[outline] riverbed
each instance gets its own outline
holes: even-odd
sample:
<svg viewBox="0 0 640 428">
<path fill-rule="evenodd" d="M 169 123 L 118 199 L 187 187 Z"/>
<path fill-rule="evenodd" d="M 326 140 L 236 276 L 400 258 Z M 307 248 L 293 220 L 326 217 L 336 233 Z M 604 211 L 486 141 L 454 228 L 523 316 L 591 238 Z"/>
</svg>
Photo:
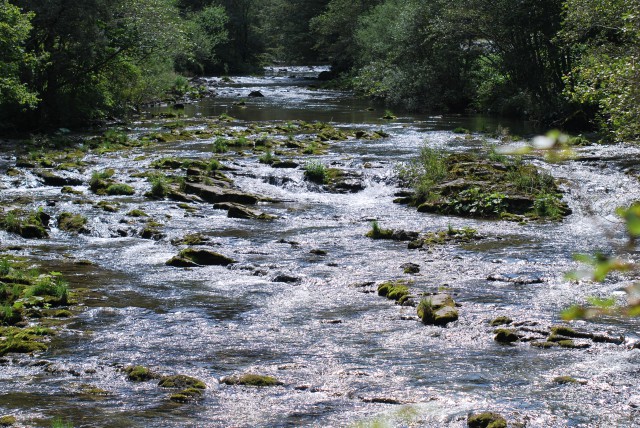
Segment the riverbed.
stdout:
<svg viewBox="0 0 640 428">
<path fill-rule="evenodd" d="M 291 67 L 267 70 L 266 76 L 205 79 L 218 95 L 185 105 L 184 120 L 198 130 L 199 121 L 225 114 L 234 118 L 233 127 L 323 121 L 341 129 L 382 130 L 388 138 L 330 142 L 327 153 L 308 158 L 358 174 L 365 189 L 354 193 L 330 193 L 303 178 L 303 168 L 275 169 L 248 153 L 232 158 L 228 174 L 239 188 L 272 198 L 258 207 L 278 219 L 271 221 L 229 218 L 225 212 L 203 202 L 192 212 L 169 200 L 152 200 L 143 196 L 150 184 L 132 176 L 165 155 L 198 159 L 212 156 L 212 140 L 193 139 L 101 155 L 87 154 L 88 169 L 77 174 L 87 181 L 92 171 L 110 168 L 137 191 L 133 196 L 96 196 L 89 193 L 87 185 L 75 186 L 94 202 L 104 200 L 120 205 L 116 213 L 77 203 L 78 196 L 60 193 L 60 187 L 46 186 L 28 168 L 9 176 L 16 159 L 9 150 L 0 157 L 0 199 L 5 207 L 16 202 L 55 214 L 66 210 L 87 216 L 90 234 L 76 235 L 52 227 L 48 240 L 27 240 L 1 230 L 0 241 L 5 253 L 26 256 L 65 275 L 73 288 L 87 287 L 96 293 L 84 302 L 84 310 L 53 339 L 48 351 L 36 356 L 5 356 L 0 365 L 0 415 L 13 414 L 22 426 L 49 426 L 54 416 L 72 422 L 75 427 L 174 427 L 395 426 L 464 427 L 469 413 L 490 410 L 526 427 L 565 427 L 638 426 L 640 351 L 636 348 L 638 320 L 613 318 L 572 322 L 573 328 L 625 339 L 622 344 L 594 343 L 587 349 L 539 349 L 525 343 L 497 344 L 489 321 L 502 315 L 540 330 L 561 323 L 560 311 L 591 296 L 619 296 L 632 279 L 616 276 L 603 283 L 567 281 L 565 273 L 579 268 L 572 255 L 600 251 L 634 257 L 615 209 L 640 199 L 640 188 L 632 160 L 640 156 L 640 148 L 630 145 L 588 145 L 576 149 L 576 158 L 555 165 L 533 157 L 527 160 L 559 179 L 572 214 L 561 222 L 518 222 L 482 220 L 420 213 L 413 208 L 393 202 L 399 189 L 395 166 L 416 156 L 423 144 L 453 153 L 476 151 L 501 141 L 482 132 L 501 128 L 526 137 L 534 136 L 533 127 L 496 118 L 396 113 L 397 120 L 383 120 L 384 108 L 341 91 L 322 89 L 315 78 L 322 68 Z M 422 325 L 415 316 L 415 308 L 399 306 L 375 293 L 376 283 L 397 279 L 411 280 L 415 289 L 431 292 L 446 290 L 459 304 L 460 320 L 445 327 Z M 364 236 L 375 219 L 383 227 L 424 232 L 471 227 L 485 239 L 410 251 L 404 242 L 372 240 Z M 120 368 L 140 364 L 160 373 L 190 375 L 207 383 L 202 399 L 186 404 L 172 402 L 156 382 L 130 383 Z M 181 269 L 164 264 L 180 250 L 171 241 L 197 231 L 209 239 L 207 246 L 238 261 L 229 267 L 215 266 Z M 162 236 L 153 240 L 118 233 L 131 209 L 141 209 L 161 225 Z M 284 384 L 269 389 L 220 384 L 222 377 L 254 372 L 275 377 Z M 147 110 L 148 119 L 133 123 L 127 130 L 133 137 L 163 124 L 150 116 L 173 109 L 162 105 Z M 107 391 L 98 397 L 81 393 L 85 384 Z M 400 266 L 409 262 L 420 266 L 417 274 L 405 274 Z M 557 384 L 557 376 L 572 376 L 583 383 Z M 471 130 L 470 138 L 451 132 L 460 126 Z M 247 97 L 251 91 L 260 91 L 264 97 Z"/>
</svg>

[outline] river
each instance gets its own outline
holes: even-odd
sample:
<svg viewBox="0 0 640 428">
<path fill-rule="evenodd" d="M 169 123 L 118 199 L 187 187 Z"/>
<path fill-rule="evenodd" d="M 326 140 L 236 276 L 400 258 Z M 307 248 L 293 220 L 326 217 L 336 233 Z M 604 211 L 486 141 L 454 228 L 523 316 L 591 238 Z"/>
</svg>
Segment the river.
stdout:
<svg viewBox="0 0 640 428">
<path fill-rule="evenodd" d="M 331 194 L 304 180 L 302 169 L 277 169 L 258 163 L 256 156 L 235 156 L 229 174 L 240 188 L 281 201 L 261 204 L 260 209 L 279 218 L 271 222 L 228 218 L 225 212 L 203 203 L 191 214 L 170 201 L 154 201 L 142 196 L 149 184 L 131 176 L 162 156 L 210 157 L 212 141 L 192 140 L 86 158 L 92 167 L 81 175 L 87 181 L 93 169 L 115 168 L 117 176 L 137 190 L 134 196 L 90 198 L 120 202 L 119 212 L 109 214 L 43 183 L 27 169 L 15 178 L 5 173 L 16 161 L 10 152 L 1 154 L 0 169 L 3 205 L 18 200 L 31 207 L 44 206 L 47 212 L 75 211 L 89 217 L 89 235 L 74 235 L 52 228 L 50 240 L 28 240 L 0 231 L 3 251 L 31 257 L 49 268 L 63 272 L 73 287 L 87 287 L 95 291 L 78 317 L 60 331 L 46 352 L 35 357 L 8 356 L 0 363 L 0 414 L 13 414 L 23 426 L 49 426 L 51 418 L 60 417 L 78 427 L 175 427 L 396 426 L 463 427 L 470 412 L 490 410 L 526 427 L 637 427 L 640 350 L 630 348 L 638 339 L 638 320 L 612 318 L 574 322 L 574 328 L 626 337 L 624 344 L 595 343 L 588 349 L 536 349 L 524 343 L 502 345 L 495 342 L 489 320 L 501 315 L 542 328 L 560 322 L 560 310 L 593 295 L 619 295 L 630 279 L 616 276 L 601 284 L 568 282 L 563 274 L 577 268 L 572 255 L 601 250 L 635 256 L 625 248 L 624 226 L 614 213 L 615 208 L 640 199 L 640 189 L 631 160 L 640 157 L 640 148 L 629 145 L 593 145 L 577 148 L 577 159 L 554 165 L 535 158 L 532 162 L 560 180 L 572 214 L 560 223 L 528 223 L 480 220 L 420 213 L 413 208 L 392 203 L 398 190 L 393 167 L 414 157 L 423 144 L 453 152 L 482 150 L 480 131 L 508 127 L 515 133 L 532 134 L 528 125 L 477 116 L 435 116 L 398 113 L 398 120 L 382 120 L 385 109 L 343 92 L 310 87 L 321 68 L 289 67 L 285 70 L 271 69 L 262 77 L 234 77 L 230 84 L 206 78 L 219 95 L 185 106 L 186 117 L 203 119 L 225 113 L 237 119 L 234 127 L 300 120 L 329 122 L 338 127 L 385 131 L 390 137 L 372 141 L 350 140 L 331 143 L 327 154 L 313 158 L 361 175 L 366 188 L 359 193 Z M 460 319 L 446 327 L 426 326 L 417 321 L 414 308 L 402 307 L 376 295 L 373 283 L 400 278 L 411 279 L 418 290 L 446 289 L 460 305 Z M 422 251 L 407 249 L 406 243 L 365 238 L 373 219 L 385 227 L 425 232 L 462 227 L 474 227 L 486 239 L 462 245 L 445 245 Z M 190 404 L 173 403 L 155 382 L 131 383 L 119 369 L 129 365 L 143 365 L 165 374 L 183 373 L 203 380 L 208 386 L 201 400 Z M 173 268 L 164 263 L 179 251 L 170 241 L 196 231 L 210 238 L 210 247 L 239 261 L 231 267 Z M 151 240 L 116 234 L 128 210 L 140 208 L 161 224 L 163 239 Z M 271 389 L 220 385 L 221 377 L 250 372 L 274 376 L 285 384 Z M 552 379 L 568 374 L 587 383 L 559 385 Z M 81 393 L 84 384 L 109 392 L 95 397 Z M 462 125 L 479 138 L 467 139 L 451 131 Z M 419 274 L 404 274 L 401 265 L 410 262 L 420 266 Z M 144 120 L 129 128 L 134 136 L 151 125 Z M 265 97 L 246 98 L 258 89 Z M 297 282 L 276 281 L 284 275 Z"/>
</svg>

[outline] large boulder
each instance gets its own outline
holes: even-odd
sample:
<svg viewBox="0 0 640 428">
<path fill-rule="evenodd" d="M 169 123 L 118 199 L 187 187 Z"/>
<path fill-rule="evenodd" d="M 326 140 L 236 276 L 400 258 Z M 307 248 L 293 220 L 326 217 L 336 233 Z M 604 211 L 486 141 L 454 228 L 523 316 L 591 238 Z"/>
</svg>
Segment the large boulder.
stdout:
<svg viewBox="0 0 640 428">
<path fill-rule="evenodd" d="M 211 203 L 233 202 L 239 204 L 252 205 L 257 203 L 260 199 L 258 196 L 232 189 L 224 188 L 220 186 L 197 183 L 185 183 L 185 192 L 189 194 L 194 194 L 200 197 L 204 200 Z"/>
<path fill-rule="evenodd" d="M 442 293 L 423 298 L 420 302 L 417 308 L 417 314 L 424 324 L 431 325 L 445 326 L 449 323 L 458 320 L 458 313 L 455 302 L 450 295 Z"/>
<path fill-rule="evenodd" d="M 229 218 L 249 219 L 272 220 L 277 217 L 270 215 L 258 210 L 252 209 L 240 204 L 229 202 L 220 203 L 214 204 L 214 208 L 227 210 Z"/>
<path fill-rule="evenodd" d="M 215 265 L 220 266 L 226 266 L 230 264 L 236 263 L 236 261 L 224 255 L 205 249 L 200 249 L 188 248 L 183 250 L 175 257 L 166 262 L 167 265 L 178 267 L 191 267 Z"/>
</svg>

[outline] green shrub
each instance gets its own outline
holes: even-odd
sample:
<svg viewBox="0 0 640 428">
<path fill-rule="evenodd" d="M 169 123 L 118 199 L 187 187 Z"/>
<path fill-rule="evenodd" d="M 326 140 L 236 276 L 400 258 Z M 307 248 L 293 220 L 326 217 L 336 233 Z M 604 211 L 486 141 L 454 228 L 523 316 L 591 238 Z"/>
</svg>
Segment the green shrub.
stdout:
<svg viewBox="0 0 640 428">
<path fill-rule="evenodd" d="M 148 181 L 152 184 L 151 191 L 151 195 L 158 198 L 164 198 L 168 193 L 169 188 L 169 184 L 167 179 L 164 175 L 160 174 L 155 174 L 148 177 Z"/>
<path fill-rule="evenodd" d="M 259 157 L 259 162 L 263 164 L 270 164 L 274 162 L 275 158 L 270 150 L 267 150 L 263 155 Z"/>
<path fill-rule="evenodd" d="M 213 151 L 216 153 L 224 153 L 228 151 L 228 149 L 227 140 L 221 137 L 219 137 L 214 141 L 213 146 Z"/>
<path fill-rule="evenodd" d="M 428 200 L 433 186 L 448 176 L 448 167 L 446 154 L 440 150 L 433 149 L 425 145 L 422 148 L 418 157 L 407 164 L 401 165 L 397 167 L 398 176 L 403 184 L 413 187 L 416 192 L 416 196 L 418 200 Z"/>
<path fill-rule="evenodd" d="M 328 181 L 328 171 L 324 164 L 317 161 L 311 161 L 306 164 L 304 168 L 305 170 L 304 175 L 306 179 L 315 183 L 320 184 L 326 184 Z"/>
<path fill-rule="evenodd" d="M 546 193 L 542 192 L 535 199 L 533 208 L 535 212 L 538 216 L 553 219 L 557 219 L 562 217 L 564 210 L 562 202 L 557 194 Z"/>
</svg>

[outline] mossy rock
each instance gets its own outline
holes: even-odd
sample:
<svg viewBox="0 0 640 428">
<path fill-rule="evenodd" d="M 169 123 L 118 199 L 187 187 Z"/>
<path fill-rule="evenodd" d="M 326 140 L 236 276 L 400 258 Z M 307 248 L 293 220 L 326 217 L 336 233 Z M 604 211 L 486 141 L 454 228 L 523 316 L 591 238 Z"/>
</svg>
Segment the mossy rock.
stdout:
<svg viewBox="0 0 640 428">
<path fill-rule="evenodd" d="M 130 217 L 138 218 L 145 217 L 149 217 L 147 213 L 142 210 L 138 209 L 134 209 L 134 210 L 129 211 L 126 215 Z"/>
<path fill-rule="evenodd" d="M 576 384 L 583 385 L 587 384 L 587 381 L 583 380 L 579 380 L 574 378 L 570 376 L 558 376 L 553 379 L 554 383 L 562 385 L 569 384 Z"/>
<path fill-rule="evenodd" d="M 129 196 L 135 194 L 135 189 L 129 185 L 121 183 L 115 183 L 108 185 L 105 191 L 107 195 L 114 196 Z"/>
<path fill-rule="evenodd" d="M 389 282 L 384 282 L 378 286 L 378 295 L 381 296 L 386 297 L 399 303 L 407 299 L 410 295 L 408 287 L 403 281 L 391 281 Z"/>
<path fill-rule="evenodd" d="M 421 300 L 417 307 L 417 315 L 425 325 L 430 325 L 445 326 L 449 323 L 458 320 L 459 316 L 455 303 L 451 296 L 447 294 L 442 293 L 430 296 L 429 296 Z"/>
<path fill-rule="evenodd" d="M 507 428 L 507 423 L 505 419 L 500 415 L 496 413 L 490 412 L 482 412 L 484 413 L 473 414 L 468 416 L 467 425 L 470 428 Z"/>
<path fill-rule="evenodd" d="M 494 327 L 502 325 L 508 325 L 512 323 L 514 321 L 510 318 L 505 316 L 499 316 L 490 321 L 490 325 Z"/>
<path fill-rule="evenodd" d="M 176 267 L 180 262 L 186 260 L 200 266 L 207 266 L 211 265 L 226 266 L 230 264 L 236 263 L 236 261 L 226 256 L 209 250 L 189 248 L 183 250 L 175 257 L 166 263 Z M 173 259 L 173 263 L 169 264 Z"/>
<path fill-rule="evenodd" d="M 58 217 L 58 228 L 65 231 L 69 232 L 78 233 L 88 233 L 89 231 L 86 227 L 87 222 L 88 222 L 87 218 L 79 214 L 74 214 L 67 212 L 61 212 Z"/>
<path fill-rule="evenodd" d="M 570 338 L 576 338 L 593 339 L 594 335 L 590 333 L 579 332 L 572 328 L 567 326 L 552 326 L 551 329 L 551 334 L 554 335 L 564 336 Z"/>
<path fill-rule="evenodd" d="M 530 341 L 530 346 L 538 348 L 545 349 L 555 348 L 559 346 L 556 342 L 542 341 L 532 341 L 531 343 Z"/>
<path fill-rule="evenodd" d="M 135 382 L 143 382 L 158 378 L 159 376 L 148 368 L 140 365 L 134 366 L 129 366 L 124 369 L 124 371 L 127 375 L 128 380 Z"/>
<path fill-rule="evenodd" d="M 521 338 L 517 334 L 515 330 L 502 328 L 494 331 L 495 335 L 494 340 L 499 343 L 505 344 L 509 344 L 517 341 Z"/>
<path fill-rule="evenodd" d="M 17 421 L 15 417 L 10 415 L 6 415 L 1 417 L 0 418 L 0 427 L 9 427 L 15 424 L 16 424 Z"/>
<path fill-rule="evenodd" d="M 170 241 L 174 245 L 186 245 L 190 246 L 195 245 L 202 245 L 208 242 L 210 239 L 198 233 L 194 233 L 192 234 L 188 234 L 181 238 L 177 238 Z"/>
<path fill-rule="evenodd" d="M 203 394 L 203 390 L 198 388 L 191 387 L 182 390 L 179 392 L 171 394 L 169 400 L 179 403 L 187 403 L 195 401 L 200 398 L 201 398 Z"/>
<path fill-rule="evenodd" d="M 269 376 L 253 374 L 245 374 L 238 376 L 233 376 L 225 377 L 221 379 L 221 383 L 228 385 L 240 385 L 244 386 L 267 387 L 271 387 L 276 386 L 283 385 L 283 383 L 273 377 Z"/>
<path fill-rule="evenodd" d="M 0 342 L 0 356 L 3 356 L 9 353 L 32 353 L 44 351 L 47 349 L 47 346 L 43 343 L 32 340 L 8 339 Z"/>
<path fill-rule="evenodd" d="M 185 375 L 178 374 L 180 375 L 175 375 L 162 377 L 158 384 L 160 387 L 167 388 L 185 389 L 190 388 L 198 389 L 202 390 L 206 389 L 206 384 L 202 381 L 198 379 Z"/>
</svg>

